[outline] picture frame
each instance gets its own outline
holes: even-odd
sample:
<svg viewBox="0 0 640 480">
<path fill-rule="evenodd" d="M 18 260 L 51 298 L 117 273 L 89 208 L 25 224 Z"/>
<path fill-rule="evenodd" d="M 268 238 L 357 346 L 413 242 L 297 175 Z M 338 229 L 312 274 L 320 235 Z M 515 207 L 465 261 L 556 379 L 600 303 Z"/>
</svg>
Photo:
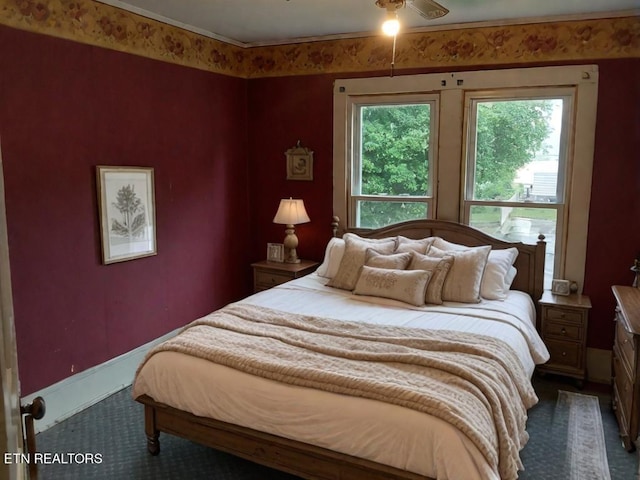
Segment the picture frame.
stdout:
<svg viewBox="0 0 640 480">
<path fill-rule="evenodd" d="M 309 181 L 313 180 L 313 151 L 301 145 L 299 140 L 296 145 L 285 152 L 287 164 L 287 180 L 300 180 Z"/>
<path fill-rule="evenodd" d="M 552 282 L 551 290 L 553 294 L 566 296 L 570 295 L 571 291 L 571 283 L 569 280 L 557 279 L 553 279 Z"/>
<path fill-rule="evenodd" d="M 150 167 L 101 166 L 96 166 L 96 177 L 102 253 L 102 264 L 110 264 L 150 256 L 157 255 L 154 180 L 154 169 Z"/>
<path fill-rule="evenodd" d="M 280 263 L 284 262 L 284 245 L 280 243 L 267 243 L 267 261 L 272 262 L 276 262 Z"/>
</svg>

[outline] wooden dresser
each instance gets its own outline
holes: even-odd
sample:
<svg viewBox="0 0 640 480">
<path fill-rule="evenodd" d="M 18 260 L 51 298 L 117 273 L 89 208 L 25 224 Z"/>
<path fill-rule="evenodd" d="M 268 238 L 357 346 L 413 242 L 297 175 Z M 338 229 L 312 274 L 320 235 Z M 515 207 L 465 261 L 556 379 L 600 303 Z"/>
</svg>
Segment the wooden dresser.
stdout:
<svg viewBox="0 0 640 480">
<path fill-rule="evenodd" d="M 541 306 L 541 335 L 550 353 L 550 358 L 547 363 L 538 367 L 538 371 L 542 373 L 553 373 L 576 378 L 581 387 L 586 377 L 586 345 L 589 311 L 591 307 L 591 302 L 588 296 L 573 294 L 566 296 L 552 294 L 546 290 L 539 302 Z"/>
<path fill-rule="evenodd" d="M 639 431 L 640 413 L 640 363 L 639 359 L 640 347 L 640 288 L 621 286 L 613 286 L 612 290 L 617 302 L 615 316 L 616 328 L 612 359 L 613 367 L 613 395 L 612 404 L 620 429 L 620 434 L 624 447 L 629 451 L 633 451 L 636 445 Z"/>
<path fill-rule="evenodd" d="M 300 263 L 288 263 L 270 262 L 265 260 L 251 264 L 254 271 L 254 292 L 265 290 L 294 279 L 302 277 L 311 273 L 319 266 L 318 262 L 306 260 L 301 260 Z"/>
</svg>

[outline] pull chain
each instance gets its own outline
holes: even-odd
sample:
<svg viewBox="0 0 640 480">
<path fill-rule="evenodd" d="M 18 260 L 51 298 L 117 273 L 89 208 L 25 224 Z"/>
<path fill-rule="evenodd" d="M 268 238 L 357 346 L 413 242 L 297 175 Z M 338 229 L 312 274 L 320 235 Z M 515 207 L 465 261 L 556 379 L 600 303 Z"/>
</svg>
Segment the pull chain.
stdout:
<svg viewBox="0 0 640 480">
<path fill-rule="evenodd" d="M 396 50 L 396 41 L 397 35 L 394 35 L 393 38 L 392 56 L 391 67 L 390 76 L 393 77 L 394 75 L 395 58 Z"/>
</svg>

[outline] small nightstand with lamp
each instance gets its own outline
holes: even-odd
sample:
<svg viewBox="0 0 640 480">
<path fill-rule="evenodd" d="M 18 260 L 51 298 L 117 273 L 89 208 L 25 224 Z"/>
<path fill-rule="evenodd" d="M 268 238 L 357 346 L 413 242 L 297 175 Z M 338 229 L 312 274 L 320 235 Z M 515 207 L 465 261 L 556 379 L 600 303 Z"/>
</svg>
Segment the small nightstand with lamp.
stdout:
<svg viewBox="0 0 640 480">
<path fill-rule="evenodd" d="M 297 255 L 298 238 L 295 234 L 294 225 L 309 222 L 310 220 L 302 200 L 290 198 L 281 200 L 278 210 L 272 222 L 286 225 L 286 236 L 283 243 L 285 252 L 283 262 L 262 261 L 251 264 L 254 270 L 254 292 L 266 290 L 285 282 L 305 276 L 315 271 L 320 263 L 313 261 L 299 259 Z"/>
</svg>

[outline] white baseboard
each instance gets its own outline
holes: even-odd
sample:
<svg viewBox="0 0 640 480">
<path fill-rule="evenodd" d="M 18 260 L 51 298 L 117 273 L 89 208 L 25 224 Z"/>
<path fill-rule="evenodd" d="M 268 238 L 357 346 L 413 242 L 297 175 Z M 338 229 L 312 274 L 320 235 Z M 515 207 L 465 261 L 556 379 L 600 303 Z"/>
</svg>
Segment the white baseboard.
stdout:
<svg viewBox="0 0 640 480">
<path fill-rule="evenodd" d="M 103 399 L 132 384 L 133 378 L 137 368 L 148 351 L 156 345 L 174 336 L 183 329 L 179 328 L 163 336 L 126 353 L 94 367 L 88 369 L 41 390 L 21 398 L 21 405 L 29 403 L 36 397 L 41 396 L 45 402 L 46 411 L 43 418 L 34 422 L 36 433 L 41 432 L 98 402 Z"/>
</svg>

